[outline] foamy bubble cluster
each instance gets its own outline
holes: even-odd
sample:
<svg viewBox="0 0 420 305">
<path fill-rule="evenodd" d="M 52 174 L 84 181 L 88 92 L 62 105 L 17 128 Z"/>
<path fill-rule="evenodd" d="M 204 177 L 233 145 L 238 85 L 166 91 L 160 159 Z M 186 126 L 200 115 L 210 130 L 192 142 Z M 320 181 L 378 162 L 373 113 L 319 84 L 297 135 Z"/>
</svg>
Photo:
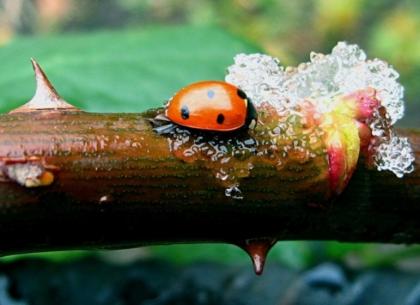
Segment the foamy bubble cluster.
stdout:
<svg viewBox="0 0 420 305">
<path fill-rule="evenodd" d="M 351 45 L 340 41 L 333 49 L 330 54 L 324 54 L 312 52 L 310 56 L 310 62 L 301 64 L 296 68 L 289 67 L 285 69 L 279 65 L 279 60 L 270 56 L 261 54 L 238 54 L 234 59 L 235 63 L 228 68 L 228 73 L 225 78 L 227 82 L 234 84 L 244 90 L 250 97 L 256 105 L 267 102 L 279 109 L 292 108 L 304 99 L 310 98 L 316 102 L 319 111 L 325 112 L 330 110 L 329 101 L 336 96 L 346 94 L 369 87 L 375 88 L 383 106 L 387 109 L 392 125 L 403 116 L 404 110 L 403 94 L 404 89 L 398 81 L 399 74 L 387 63 L 379 59 L 367 60 L 366 53 L 356 45 Z"/>
<path fill-rule="evenodd" d="M 404 115 L 404 106 L 403 97 L 404 89 L 398 81 L 399 74 L 387 63 L 378 59 L 368 60 L 365 52 L 357 45 L 339 41 L 330 54 L 324 54 L 312 52 L 310 56 L 310 62 L 300 64 L 298 67 L 281 67 L 278 59 L 262 54 L 240 54 L 234 57 L 235 63 L 229 67 L 226 81 L 243 89 L 257 106 L 263 103 L 269 103 L 281 114 L 285 114 L 296 109 L 297 105 L 303 101 L 309 99 L 313 102 L 318 112 L 323 113 L 331 111 L 336 97 L 349 94 L 361 89 L 374 88 L 382 106 L 386 109 L 387 122 L 381 122 L 385 119 L 377 114 L 369 123 L 373 136 L 383 137 L 381 149 L 377 149 L 375 160 L 383 160 L 376 164 L 379 170 L 386 169 L 390 170 L 400 177 L 402 172 L 407 174 L 412 167 L 407 166 L 402 160 L 412 160 L 412 155 L 407 148 L 402 153 L 407 154 L 391 161 L 389 152 L 392 145 L 401 145 L 401 141 L 395 141 L 395 137 L 390 139 L 384 136 L 384 125 L 392 125 Z"/>
<path fill-rule="evenodd" d="M 229 67 L 226 77 L 227 82 L 234 84 L 246 92 L 256 106 L 260 106 L 262 103 L 266 102 L 271 104 L 280 112 L 291 106 L 285 98 L 282 85 L 285 80 L 285 72 L 278 59 L 264 54 L 252 54 L 248 55 L 244 54 L 239 54 L 234 57 L 235 64 Z"/>
<path fill-rule="evenodd" d="M 318 107 L 321 112 L 330 111 L 330 106 L 326 100 L 330 101 L 332 97 L 340 95 L 347 94 L 370 87 L 376 89 L 378 98 L 381 100 L 381 105 L 385 107 L 389 116 L 392 125 L 403 116 L 404 110 L 404 106 L 403 97 L 404 89 L 401 84 L 397 81 L 399 74 L 387 63 L 379 59 L 367 60 L 366 53 L 356 45 L 350 45 L 344 42 L 339 42 L 333 49 L 331 53 L 326 55 L 318 53 L 312 53 L 310 62 L 303 65 L 304 69 L 299 69 L 289 77 L 291 79 L 285 82 L 285 92 L 292 92 L 289 98 L 297 102 L 303 98 L 310 98 L 316 101 Z"/>
<path fill-rule="evenodd" d="M 379 145 L 376 156 L 375 156 L 377 168 L 379 171 L 386 170 L 392 171 L 397 177 L 401 178 L 406 174 L 412 172 L 414 169 L 413 163 L 415 159 L 412 148 L 407 138 L 404 137 L 392 136 L 389 142 L 386 142 Z"/>
</svg>

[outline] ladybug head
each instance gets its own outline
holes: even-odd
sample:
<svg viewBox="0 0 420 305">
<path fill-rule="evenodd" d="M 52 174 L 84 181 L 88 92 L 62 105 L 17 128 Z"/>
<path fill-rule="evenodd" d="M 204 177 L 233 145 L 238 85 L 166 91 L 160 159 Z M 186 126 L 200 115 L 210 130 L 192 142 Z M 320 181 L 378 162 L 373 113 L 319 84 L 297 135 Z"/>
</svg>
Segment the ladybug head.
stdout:
<svg viewBox="0 0 420 305">
<path fill-rule="evenodd" d="M 247 105 L 247 114 L 245 124 L 245 126 L 251 129 L 255 129 L 255 128 L 257 124 L 258 115 L 255 107 L 252 102 L 247 96 L 243 90 L 239 89 L 237 91 L 238 96 L 242 98 L 246 101 Z"/>
</svg>

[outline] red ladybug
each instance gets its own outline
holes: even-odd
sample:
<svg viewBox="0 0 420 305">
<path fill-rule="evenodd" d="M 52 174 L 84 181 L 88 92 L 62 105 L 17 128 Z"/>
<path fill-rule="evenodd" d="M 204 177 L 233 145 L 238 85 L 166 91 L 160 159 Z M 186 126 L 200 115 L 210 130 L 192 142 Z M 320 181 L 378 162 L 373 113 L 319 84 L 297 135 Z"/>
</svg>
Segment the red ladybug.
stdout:
<svg viewBox="0 0 420 305">
<path fill-rule="evenodd" d="M 237 130 L 243 128 L 254 128 L 257 121 L 257 113 L 254 106 L 246 95 L 242 90 L 231 84 L 220 81 L 202 81 L 190 85 L 182 89 L 171 98 L 166 106 L 165 115 L 170 121 L 176 124 L 190 128 L 209 131 L 226 132 Z"/>
</svg>

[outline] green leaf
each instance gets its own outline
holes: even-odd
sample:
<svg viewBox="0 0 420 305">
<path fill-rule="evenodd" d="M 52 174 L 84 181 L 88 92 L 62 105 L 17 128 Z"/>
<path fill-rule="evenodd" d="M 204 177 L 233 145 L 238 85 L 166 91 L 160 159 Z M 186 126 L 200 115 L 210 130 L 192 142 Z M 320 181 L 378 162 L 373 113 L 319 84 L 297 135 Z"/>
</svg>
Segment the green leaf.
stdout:
<svg viewBox="0 0 420 305">
<path fill-rule="evenodd" d="M 160 27 L 121 31 L 115 31 L 42 37 L 20 37 L 0 50 L 0 112 L 8 111 L 21 105 L 32 97 L 34 90 L 33 74 L 29 61 L 32 56 L 37 60 L 64 99 L 86 111 L 103 112 L 140 112 L 152 107 L 159 107 L 178 90 L 189 83 L 209 79 L 223 79 L 227 66 L 233 63 L 233 56 L 238 53 L 259 51 L 256 47 L 217 28 L 211 27 L 184 27 Z"/>
<path fill-rule="evenodd" d="M 227 264 L 240 264 L 251 263 L 249 256 L 241 249 L 236 246 L 228 244 L 178 244 L 176 245 L 154 246 L 149 247 L 149 250 L 153 257 L 166 259 L 179 264 L 187 264 L 198 261 L 214 261 Z"/>
<path fill-rule="evenodd" d="M 5 256 L 0 258 L 0 262 L 5 263 L 13 262 L 15 261 L 27 259 L 43 259 L 56 262 L 68 261 L 75 260 L 89 256 L 93 256 L 95 253 L 91 251 L 77 250 L 73 250 L 71 251 L 56 251 L 36 253 L 21 254 L 15 255 Z"/>
</svg>

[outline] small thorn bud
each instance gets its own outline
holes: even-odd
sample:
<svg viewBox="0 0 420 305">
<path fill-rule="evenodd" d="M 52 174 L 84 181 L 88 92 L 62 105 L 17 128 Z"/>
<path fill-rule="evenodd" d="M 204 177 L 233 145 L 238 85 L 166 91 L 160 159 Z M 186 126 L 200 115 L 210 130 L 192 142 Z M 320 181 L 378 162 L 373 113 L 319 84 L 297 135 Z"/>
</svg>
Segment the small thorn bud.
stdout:
<svg viewBox="0 0 420 305">
<path fill-rule="evenodd" d="M 31 59 L 32 65 L 35 73 L 36 85 L 36 89 L 35 94 L 31 100 L 22 106 L 15 109 L 10 112 L 11 113 L 27 112 L 43 110 L 66 110 L 79 111 L 76 107 L 63 100 L 59 95 L 51 83 L 48 79 L 44 72 L 37 62 L 33 59 Z"/>
<path fill-rule="evenodd" d="M 251 258 L 256 275 L 261 275 L 263 272 L 266 259 L 269 251 L 276 242 L 277 240 L 274 238 L 257 238 L 255 239 L 249 239 L 242 243 L 238 244 L 241 248 L 245 250 Z"/>
<path fill-rule="evenodd" d="M 6 176 L 11 180 L 19 184 L 28 188 L 33 188 L 47 186 L 51 185 L 54 181 L 54 175 L 51 171 L 47 171 L 43 166 L 39 164 L 25 163 L 17 163 L 19 164 L 7 165 L 5 169 Z"/>
</svg>

